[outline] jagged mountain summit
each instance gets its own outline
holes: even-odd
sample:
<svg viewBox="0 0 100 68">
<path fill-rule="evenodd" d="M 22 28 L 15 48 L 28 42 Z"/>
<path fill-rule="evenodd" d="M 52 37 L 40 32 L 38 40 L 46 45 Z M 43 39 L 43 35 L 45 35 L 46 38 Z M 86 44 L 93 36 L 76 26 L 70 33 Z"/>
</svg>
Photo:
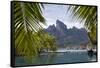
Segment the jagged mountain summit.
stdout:
<svg viewBox="0 0 100 68">
<path fill-rule="evenodd" d="M 57 20 L 56 23 L 56 29 L 60 31 L 61 32 L 65 32 L 67 30 L 67 26 L 62 22 L 59 20 Z"/>
<path fill-rule="evenodd" d="M 83 28 L 79 29 L 75 27 L 68 29 L 66 25 L 61 21 L 60 20 L 56 20 L 56 27 L 54 24 L 49 26 L 46 30 L 45 28 L 45 31 L 54 36 L 55 36 L 57 43 L 59 46 L 63 46 L 74 45 L 79 45 L 83 43 L 87 43 L 89 40 L 88 41 L 88 36 L 86 30 Z"/>
</svg>

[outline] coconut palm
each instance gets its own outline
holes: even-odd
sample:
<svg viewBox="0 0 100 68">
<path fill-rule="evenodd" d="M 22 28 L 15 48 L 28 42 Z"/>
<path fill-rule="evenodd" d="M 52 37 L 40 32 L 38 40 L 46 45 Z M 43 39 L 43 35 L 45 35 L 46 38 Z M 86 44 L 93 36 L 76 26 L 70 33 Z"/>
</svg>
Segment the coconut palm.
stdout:
<svg viewBox="0 0 100 68">
<path fill-rule="evenodd" d="M 97 26 L 97 7 L 95 6 L 82 6 L 76 5 L 78 6 L 70 6 L 68 11 L 72 12 L 72 16 L 73 14 L 72 18 L 75 18 L 76 22 L 77 20 L 81 22 L 79 23 L 83 23 L 85 28 L 86 28 L 89 36 L 89 38 L 92 43 L 92 44 L 96 45 L 97 39 L 96 41 L 97 30 L 96 32 Z"/>
<path fill-rule="evenodd" d="M 41 44 L 38 43 L 42 41 L 40 40 L 44 37 L 42 35 L 42 37 L 39 35 L 34 35 L 38 32 L 39 32 L 40 29 L 43 29 L 42 25 L 43 25 L 47 24 L 45 22 L 44 16 L 43 18 L 42 11 L 43 9 L 41 4 L 37 3 L 30 3 L 20 2 L 14 1 L 13 3 L 12 1 L 13 10 L 12 8 L 13 22 L 11 23 L 14 23 L 15 35 L 15 46 L 16 54 L 19 55 L 31 56 L 35 56 L 39 54 L 38 50 L 41 48 Z M 48 47 L 51 45 L 47 45 Z M 40 32 L 39 34 L 41 34 Z"/>
<path fill-rule="evenodd" d="M 27 56 L 25 57 L 29 56 L 27 57 L 31 56 L 29 57 L 33 56 L 36 56 L 44 49 L 54 50 L 52 51 L 56 50 L 55 40 L 54 37 L 43 31 L 43 29 L 42 25 L 46 25 L 45 20 L 42 13 L 43 7 L 43 5 L 38 3 L 19 2 L 15 1 L 16 2 L 12 2 L 13 10 L 12 9 L 12 14 L 14 18 L 12 19 L 15 20 L 11 23 L 14 23 L 15 35 L 15 46 L 16 54 L 18 55 Z"/>
<path fill-rule="evenodd" d="M 55 51 L 57 47 L 55 41 L 56 43 L 55 38 L 55 37 L 51 35 L 48 34 L 50 33 L 48 33 L 43 30 L 39 30 L 38 32 L 34 33 L 35 40 L 38 40 L 36 41 L 35 41 L 36 47 L 38 50 L 37 49 L 38 53 L 39 53 L 50 50 L 53 51 Z"/>
<path fill-rule="evenodd" d="M 15 34 L 15 43 L 16 53 L 19 54 L 23 54 L 28 56 L 32 55 L 36 55 L 37 53 L 37 51 L 35 47 L 34 40 L 35 42 L 35 37 L 33 37 L 34 32 L 36 32 L 40 29 L 42 29 L 41 23 L 42 24 L 46 24 L 45 21 L 45 20 L 42 14 L 42 9 L 41 11 L 42 7 L 41 4 L 37 3 L 29 3 L 19 2 L 15 1 L 17 2 L 12 2 L 13 10 L 12 15 L 14 15 L 14 16 L 13 20 L 14 18 L 13 24 L 14 22 Z"/>
</svg>

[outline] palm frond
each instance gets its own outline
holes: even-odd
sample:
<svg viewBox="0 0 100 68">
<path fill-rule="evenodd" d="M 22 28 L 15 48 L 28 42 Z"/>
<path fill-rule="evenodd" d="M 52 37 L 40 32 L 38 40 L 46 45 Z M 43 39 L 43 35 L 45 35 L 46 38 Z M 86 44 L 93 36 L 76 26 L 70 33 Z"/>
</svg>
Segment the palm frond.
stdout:
<svg viewBox="0 0 100 68">
<path fill-rule="evenodd" d="M 18 55 L 31 57 L 32 56 L 37 56 L 41 51 L 46 50 L 50 50 L 55 51 L 56 49 L 55 38 L 44 31 L 42 25 L 46 25 L 45 20 L 42 14 L 42 9 L 43 5 L 38 3 L 31 3 L 17 2 L 13 2 L 14 10 L 13 14 L 14 16 L 14 22 L 13 22 L 15 26 L 14 25 L 15 29 L 15 46 L 16 54 Z"/>
<path fill-rule="evenodd" d="M 37 53 L 38 53 L 36 48 L 35 47 L 35 43 L 36 39 L 33 34 L 39 30 L 39 29 L 43 29 L 43 26 L 42 28 L 41 24 L 45 25 L 46 24 L 45 21 L 44 16 L 43 18 L 41 7 L 40 8 L 41 4 L 37 3 L 31 3 L 17 2 L 13 2 L 14 12 L 13 11 L 14 15 L 13 13 L 14 17 L 14 22 L 13 22 L 15 26 L 14 25 L 15 29 L 15 43 L 16 53 L 20 55 L 24 55 L 28 56 L 37 55 Z"/>
<path fill-rule="evenodd" d="M 85 28 L 90 32 L 88 33 L 92 36 L 90 36 L 92 40 L 96 40 L 97 31 L 96 33 L 97 25 L 97 7 L 95 6 L 69 6 L 69 10 L 68 11 L 72 12 L 72 20 L 74 17 L 76 21 L 80 21 L 80 23 L 83 23 Z"/>
</svg>

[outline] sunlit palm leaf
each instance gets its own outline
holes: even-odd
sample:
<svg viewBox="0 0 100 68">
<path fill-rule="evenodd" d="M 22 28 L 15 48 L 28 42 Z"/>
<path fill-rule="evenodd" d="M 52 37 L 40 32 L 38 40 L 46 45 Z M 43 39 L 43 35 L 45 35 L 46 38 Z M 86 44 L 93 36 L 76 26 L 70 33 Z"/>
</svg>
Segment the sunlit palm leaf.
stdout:
<svg viewBox="0 0 100 68">
<path fill-rule="evenodd" d="M 24 55 L 28 56 L 37 55 L 38 52 L 37 51 L 35 44 L 36 39 L 33 34 L 39 30 L 39 29 L 43 29 L 42 28 L 41 24 L 46 24 L 45 21 L 44 17 L 43 17 L 41 8 L 41 4 L 37 3 L 31 3 L 17 2 L 13 2 L 14 12 L 13 11 L 14 15 L 13 13 L 14 17 L 14 22 L 13 22 L 15 26 L 14 25 L 15 29 L 15 43 L 16 53 L 19 55 Z"/>
</svg>

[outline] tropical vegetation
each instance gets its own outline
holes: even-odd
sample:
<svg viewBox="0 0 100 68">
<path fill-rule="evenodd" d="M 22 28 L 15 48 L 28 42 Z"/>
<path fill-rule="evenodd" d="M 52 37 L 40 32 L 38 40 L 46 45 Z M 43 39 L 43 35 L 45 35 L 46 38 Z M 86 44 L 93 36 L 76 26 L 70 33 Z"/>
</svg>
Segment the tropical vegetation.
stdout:
<svg viewBox="0 0 100 68">
<path fill-rule="evenodd" d="M 88 33 L 89 38 L 92 44 L 93 45 L 97 45 L 97 7 L 95 6 L 83 6 L 85 5 L 81 6 L 77 5 L 78 6 L 69 6 L 69 8 L 68 12 L 72 12 L 72 18 L 75 18 L 76 21 L 80 21 L 80 23 L 82 23 L 86 29 Z"/>
<path fill-rule="evenodd" d="M 55 38 L 54 36 L 50 35 L 43 30 L 43 26 L 41 25 L 46 25 L 46 21 L 44 17 L 43 16 L 42 10 L 44 9 L 42 4 L 38 3 L 29 3 L 19 2 L 15 1 L 17 2 L 13 2 L 13 10 L 12 14 L 14 15 L 14 20 L 13 24 L 14 22 L 15 34 L 15 46 L 16 54 L 18 55 L 29 56 L 27 57 L 31 56 L 35 56 L 38 55 L 44 51 L 50 51 L 48 50 L 55 51 L 57 49 Z M 97 30 L 97 7 L 93 6 L 89 7 L 91 6 L 71 6 L 70 8 L 69 6 L 69 11 L 72 12 L 72 16 L 76 18 L 75 19 L 83 23 L 85 28 L 86 28 L 89 36 L 89 38 L 92 44 L 95 45 L 97 44 L 97 39 L 96 37 L 97 33 L 96 28 Z"/>
<path fill-rule="evenodd" d="M 30 57 L 28 56 L 36 56 L 44 50 L 50 50 L 55 51 L 56 49 L 55 38 L 52 36 L 43 31 L 43 29 L 42 25 L 46 25 L 45 20 L 42 14 L 43 5 L 38 3 L 30 3 L 18 2 L 16 1 L 12 3 L 13 5 L 13 10 L 12 15 L 14 15 L 14 20 L 13 24 L 14 22 L 15 34 L 15 47 L 16 55 L 21 55 Z"/>
</svg>

